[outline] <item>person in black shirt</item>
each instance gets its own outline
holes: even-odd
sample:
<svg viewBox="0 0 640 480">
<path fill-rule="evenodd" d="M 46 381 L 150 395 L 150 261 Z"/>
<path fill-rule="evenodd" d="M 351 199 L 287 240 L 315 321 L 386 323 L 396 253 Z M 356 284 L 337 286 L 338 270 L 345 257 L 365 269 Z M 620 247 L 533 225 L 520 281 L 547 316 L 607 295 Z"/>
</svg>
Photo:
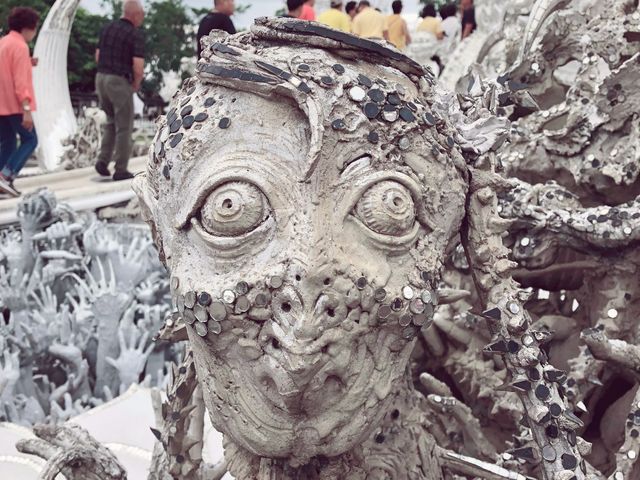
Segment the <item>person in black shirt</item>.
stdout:
<svg viewBox="0 0 640 480">
<path fill-rule="evenodd" d="M 461 4 L 462 16 L 462 37 L 463 39 L 470 35 L 477 27 L 475 16 L 475 9 L 473 5 L 473 0 L 462 0 Z"/>
<path fill-rule="evenodd" d="M 234 0 L 214 0 L 214 10 L 206 15 L 200 22 L 197 34 L 197 46 L 198 58 L 200 58 L 202 53 L 201 38 L 208 35 L 213 30 L 222 30 L 230 34 L 235 34 L 236 30 L 231 18 L 235 10 Z"/>
<path fill-rule="evenodd" d="M 302 14 L 303 7 L 306 2 L 305 0 L 287 0 L 287 14 L 284 14 L 283 17 L 290 18 L 300 18 L 301 12 Z"/>
<path fill-rule="evenodd" d="M 345 7 L 345 11 L 349 16 L 352 20 L 353 20 L 357 13 L 357 2 L 355 1 L 348 1 Z"/>
<path fill-rule="evenodd" d="M 108 24 L 102 29 L 96 53 L 97 68 L 96 85 L 100 106 L 107 116 L 107 121 L 103 128 L 103 136 L 99 155 L 95 167 L 96 171 L 103 176 L 111 176 L 108 166 L 112 159 L 115 163 L 115 172 L 112 180 L 124 180 L 134 177 L 127 169 L 132 147 L 133 117 L 133 93 L 139 90 L 143 78 L 144 68 L 144 35 L 139 28 L 144 20 L 144 10 L 139 0 L 125 0 L 123 7 L 123 17 Z"/>
</svg>

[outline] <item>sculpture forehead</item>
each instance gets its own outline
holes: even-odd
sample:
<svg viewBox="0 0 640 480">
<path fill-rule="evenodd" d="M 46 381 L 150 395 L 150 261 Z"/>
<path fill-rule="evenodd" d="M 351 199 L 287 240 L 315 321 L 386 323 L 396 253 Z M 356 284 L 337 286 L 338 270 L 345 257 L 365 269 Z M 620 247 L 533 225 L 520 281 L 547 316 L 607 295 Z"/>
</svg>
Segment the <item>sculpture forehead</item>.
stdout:
<svg viewBox="0 0 640 480">
<path fill-rule="evenodd" d="M 216 86 L 198 85 L 194 91 L 182 101 L 179 107 L 170 111 L 166 125 L 161 129 L 157 138 L 158 148 L 164 150 L 164 164 L 170 166 L 169 177 L 180 184 L 183 178 L 204 175 L 219 168 L 223 161 L 242 161 L 250 168 L 265 164 L 293 166 L 296 162 L 303 166 L 308 150 L 310 133 L 308 120 L 294 103 L 285 98 L 275 101 L 249 93 Z"/>
<path fill-rule="evenodd" d="M 360 150 L 386 155 L 392 150 L 405 151 L 421 140 L 421 153 L 426 156 L 432 153 L 432 144 L 439 143 L 447 150 L 453 148 L 453 139 L 441 136 L 434 127 L 437 120 L 414 84 L 401 73 L 381 66 L 349 62 L 336 63 L 335 56 L 322 50 L 308 49 L 303 52 L 288 48 L 278 48 L 287 51 L 288 69 L 298 74 L 285 74 L 267 54 L 260 57 L 272 62 L 253 61 L 289 79 L 287 85 L 268 86 L 266 92 L 256 77 L 228 67 L 201 65 L 204 72 L 200 81 L 194 80 L 174 101 L 158 132 L 153 159 L 157 165 L 166 156 L 163 173 L 167 175 L 180 159 L 187 160 L 210 155 L 217 149 L 227 150 L 234 146 L 276 143 L 284 150 L 299 142 L 301 149 L 310 144 L 307 161 L 313 167 L 325 147 L 340 144 L 339 152 L 356 154 Z"/>
</svg>

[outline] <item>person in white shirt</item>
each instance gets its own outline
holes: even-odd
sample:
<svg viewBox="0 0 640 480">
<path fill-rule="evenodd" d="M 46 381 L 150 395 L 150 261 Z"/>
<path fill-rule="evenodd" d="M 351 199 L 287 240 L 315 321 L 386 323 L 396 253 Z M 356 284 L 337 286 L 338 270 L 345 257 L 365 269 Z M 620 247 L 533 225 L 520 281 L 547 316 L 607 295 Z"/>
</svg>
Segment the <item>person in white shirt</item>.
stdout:
<svg viewBox="0 0 640 480">
<path fill-rule="evenodd" d="M 460 37 L 461 33 L 461 25 L 459 20 L 456 15 L 457 11 L 455 4 L 447 4 L 442 7 L 439 12 L 442 19 L 440 27 L 443 32 L 447 38 L 452 39 Z"/>
</svg>

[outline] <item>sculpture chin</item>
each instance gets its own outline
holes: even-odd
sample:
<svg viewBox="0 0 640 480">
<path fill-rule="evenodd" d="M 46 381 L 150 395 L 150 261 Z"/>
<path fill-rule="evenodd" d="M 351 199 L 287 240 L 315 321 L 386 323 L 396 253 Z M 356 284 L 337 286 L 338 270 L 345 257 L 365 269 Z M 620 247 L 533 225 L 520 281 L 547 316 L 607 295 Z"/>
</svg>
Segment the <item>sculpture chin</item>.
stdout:
<svg viewBox="0 0 640 480">
<path fill-rule="evenodd" d="M 204 397 L 214 426 L 225 433 L 237 445 L 260 457 L 288 458 L 301 465 L 318 456 L 334 457 L 348 452 L 365 441 L 372 433 L 386 412 L 385 407 L 403 374 L 414 343 L 402 341 L 402 348 L 392 353 L 389 348 L 392 342 L 400 340 L 395 334 L 384 331 L 371 330 L 350 347 L 344 347 L 337 351 L 331 347 L 306 360 L 315 363 L 319 368 L 303 371 L 283 368 L 283 357 L 287 357 L 287 352 L 281 352 L 279 357 L 273 355 L 273 345 L 265 349 L 265 354 L 253 361 L 236 361 L 238 357 L 219 359 L 210 349 L 205 356 L 195 355 L 199 379 L 203 379 Z M 192 339 L 196 350 L 204 343 L 199 339 Z"/>
</svg>

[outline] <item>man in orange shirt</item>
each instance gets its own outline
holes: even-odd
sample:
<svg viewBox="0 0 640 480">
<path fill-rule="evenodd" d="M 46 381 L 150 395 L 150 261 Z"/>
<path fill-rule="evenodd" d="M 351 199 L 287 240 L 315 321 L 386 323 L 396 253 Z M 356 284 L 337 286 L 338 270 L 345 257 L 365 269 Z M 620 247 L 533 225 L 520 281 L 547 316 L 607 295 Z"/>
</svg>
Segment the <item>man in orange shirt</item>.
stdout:
<svg viewBox="0 0 640 480">
<path fill-rule="evenodd" d="M 33 122 L 32 113 L 36 107 L 32 76 L 32 68 L 36 62 L 31 59 L 28 43 L 35 38 L 40 15 L 33 8 L 17 7 L 11 10 L 8 20 L 10 32 L 0 40 L 0 191 L 16 197 L 20 195 L 13 185 L 13 181 L 37 146 L 37 138 Z M 18 148 L 16 136 L 20 136 L 20 145 Z"/>
</svg>

